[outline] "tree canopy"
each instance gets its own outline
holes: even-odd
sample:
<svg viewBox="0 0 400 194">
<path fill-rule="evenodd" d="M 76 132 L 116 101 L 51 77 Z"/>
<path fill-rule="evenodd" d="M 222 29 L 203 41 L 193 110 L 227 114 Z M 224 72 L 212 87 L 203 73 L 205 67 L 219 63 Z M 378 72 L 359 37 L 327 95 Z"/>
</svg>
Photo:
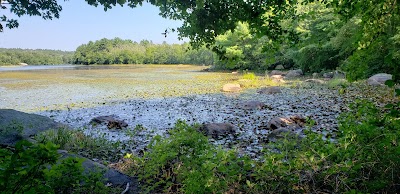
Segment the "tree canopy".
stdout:
<svg viewBox="0 0 400 194">
<path fill-rule="evenodd" d="M 395 77 L 400 77 L 400 68 L 398 62 L 400 58 L 400 12 L 398 0 L 188 0 L 184 1 L 180 0 L 84 0 L 90 5 L 103 7 L 105 11 L 119 5 L 135 8 L 147 2 L 160 8 L 160 15 L 165 18 L 183 21 L 183 25 L 176 29 L 181 38 L 185 37 L 189 38 L 194 48 L 200 48 L 205 45 L 212 48 L 222 59 L 216 64 L 229 69 L 242 68 L 257 69 L 256 66 L 267 66 L 272 63 L 281 62 L 293 64 L 307 72 L 323 71 L 338 68 L 351 72 L 350 80 L 360 79 L 379 71 L 394 72 Z M 48 19 L 58 18 L 62 8 L 58 5 L 56 0 L 45 1 L 39 0 L 10 0 L 0 1 L 2 10 L 8 9 L 18 16 L 26 15 L 39 16 Z M 0 22 L 11 28 L 19 26 L 15 19 L 2 16 Z M 247 26 L 245 32 L 242 25 Z"/>
</svg>

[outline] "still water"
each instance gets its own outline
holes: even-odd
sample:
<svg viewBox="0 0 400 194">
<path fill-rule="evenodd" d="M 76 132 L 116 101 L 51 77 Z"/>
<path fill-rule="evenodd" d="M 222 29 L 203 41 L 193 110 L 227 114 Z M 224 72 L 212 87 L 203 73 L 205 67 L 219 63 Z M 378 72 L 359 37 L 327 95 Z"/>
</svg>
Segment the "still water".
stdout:
<svg viewBox="0 0 400 194">
<path fill-rule="evenodd" d="M 63 65 L 59 66 L 30 66 L 8 67 L 0 67 L 0 108 L 8 108 L 32 112 L 44 110 L 51 110 L 72 108 L 76 107 L 79 108 L 117 101 L 138 98 L 145 98 L 143 99 L 182 96 L 196 94 L 214 93 L 219 92 L 222 85 L 232 79 L 232 75 L 228 73 L 219 73 L 201 72 L 206 67 L 187 65 L 108 65 L 86 66 Z"/>
</svg>

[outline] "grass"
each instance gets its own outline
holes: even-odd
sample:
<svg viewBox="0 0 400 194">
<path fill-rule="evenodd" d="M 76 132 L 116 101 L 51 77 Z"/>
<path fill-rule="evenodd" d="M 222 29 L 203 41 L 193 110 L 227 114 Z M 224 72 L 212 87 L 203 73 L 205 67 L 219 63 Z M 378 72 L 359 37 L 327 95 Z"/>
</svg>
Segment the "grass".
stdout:
<svg viewBox="0 0 400 194">
<path fill-rule="evenodd" d="M 95 159 L 99 160 L 105 164 L 112 162 L 116 162 L 124 156 L 124 151 L 120 151 L 125 149 L 125 145 L 118 142 L 113 142 L 109 141 L 105 138 L 100 137 L 96 138 L 89 136 L 85 135 L 82 131 L 78 130 L 73 130 L 65 128 L 61 128 L 57 129 L 52 129 L 36 135 L 35 140 L 41 143 L 46 143 L 50 142 L 60 146 L 60 149 L 66 150 L 80 155 L 90 159 Z"/>
</svg>

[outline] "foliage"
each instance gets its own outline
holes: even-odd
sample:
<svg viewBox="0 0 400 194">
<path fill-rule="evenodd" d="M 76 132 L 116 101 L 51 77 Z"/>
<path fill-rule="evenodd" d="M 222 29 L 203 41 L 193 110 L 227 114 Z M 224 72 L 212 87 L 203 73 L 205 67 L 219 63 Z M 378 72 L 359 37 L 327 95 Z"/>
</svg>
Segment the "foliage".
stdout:
<svg viewBox="0 0 400 194">
<path fill-rule="evenodd" d="M 222 35 L 217 36 L 214 50 L 219 54 L 219 59 L 215 65 L 217 69 L 243 69 L 258 69 L 262 66 L 265 65 L 266 57 L 262 52 L 262 47 L 266 42 L 267 38 L 258 38 L 250 33 L 249 26 L 247 23 L 238 23 L 237 27 L 233 31 L 229 31 Z"/>
<path fill-rule="evenodd" d="M 174 129 L 170 130 L 170 138 L 165 138 L 158 136 L 153 139 L 149 146 L 150 151 L 144 153 L 143 157 L 132 157 L 135 169 L 132 169 L 131 173 L 137 174 L 142 181 L 146 184 L 145 188 L 147 192 L 164 192 L 197 193 L 210 193 L 214 192 L 221 193 L 228 190 L 235 191 L 241 190 L 242 185 L 245 185 L 245 172 L 251 169 L 250 161 L 248 157 L 237 158 L 234 151 L 225 151 L 220 148 L 215 148 L 210 144 L 205 136 L 192 127 L 180 121 L 178 121 Z"/>
<path fill-rule="evenodd" d="M 58 129 L 45 131 L 34 138 L 39 142 L 46 143 L 53 143 L 59 145 L 61 149 L 67 150 L 71 152 L 75 152 L 84 157 L 91 158 L 96 158 L 102 160 L 106 162 L 113 162 L 117 161 L 122 157 L 124 153 L 119 150 L 124 150 L 123 145 L 119 142 L 109 142 L 106 138 L 102 137 L 94 137 L 85 135 L 82 131 L 77 131 L 64 128 L 60 128 Z"/>
<path fill-rule="evenodd" d="M 124 40 L 116 38 L 110 40 L 105 38 L 94 42 L 90 41 L 88 44 L 84 44 L 78 47 L 73 58 L 73 64 L 83 64 L 87 65 L 94 64 L 199 64 L 204 65 L 202 64 L 213 65 L 214 55 L 210 50 L 203 47 L 193 51 L 187 43 L 179 45 L 180 44 L 174 44 L 170 45 L 165 43 L 161 44 L 155 44 L 150 41 L 143 40 L 139 43 L 128 40 Z"/>
<path fill-rule="evenodd" d="M 24 15 L 35 16 L 40 16 L 44 19 L 48 19 L 59 18 L 59 13 L 63 8 L 59 5 L 58 5 L 56 0 L 50 0 L 46 1 L 38 0 L 10 0 L 6 1 L 0 1 L 0 10 L 10 9 L 11 12 L 20 17 Z M 15 28 L 19 26 L 18 20 L 13 19 L 9 19 L 4 15 L 0 17 L 0 22 L 6 23 L 6 27 L 11 28 Z M 0 32 L 4 31 L 3 30 L 3 25 L 0 23 Z"/>
<path fill-rule="evenodd" d="M 339 64 L 337 54 L 338 52 L 329 44 L 324 45 L 320 46 L 314 44 L 310 44 L 300 49 L 293 55 L 293 59 L 296 65 L 300 68 L 305 72 L 318 72 L 326 70 L 331 70 L 336 68 Z"/>
<path fill-rule="evenodd" d="M 72 62 L 73 52 L 62 51 L 48 50 L 43 50 L 39 49 L 35 50 L 25 49 L 8 49 L 0 48 L 0 65 L 17 65 L 21 63 L 25 63 L 31 65 L 39 65 L 62 64 L 68 64 Z"/>
<path fill-rule="evenodd" d="M 63 160 L 58 164 L 56 164 L 59 158 L 57 151 L 58 146 L 52 143 L 40 144 L 33 144 L 27 141 L 23 140 L 16 144 L 15 150 L 0 149 L 0 153 L 1 157 L 0 162 L 0 188 L 3 193 L 106 193 L 110 191 L 101 181 L 99 174 L 84 175 L 82 167 L 82 159 L 74 158 L 70 157 Z"/>
<path fill-rule="evenodd" d="M 361 192 L 371 193 L 382 192 L 398 192 L 399 177 L 400 153 L 399 139 L 400 115 L 400 103 L 387 105 L 385 109 L 381 110 L 368 101 L 358 101 L 350 107 L 351 111 L 342 115 L 340 119 L 339 131 L 334 139 L 309 131 L 305 131 L 306 137 L 296 140 L 290 138 L 274 143 L 265 144 L 265 154 L 258 160 L 251 160 L 246 157 L 239 157 L 235 150 L 226 150 L 212 146 L 202 134 L 196 131 L 196 127 L 191 127 L 179 121 L 174 129 L 170 131 L 170 136 L 165 138 L 158 136 L 153 140 L 142 157 L 136 156 L 130 156 L 127 163 L 131 167 L 130 172 L 139 176 L 148 192 L 211 193 L 315 193 L 326 192 L 330 193 Z"/>
</svg>

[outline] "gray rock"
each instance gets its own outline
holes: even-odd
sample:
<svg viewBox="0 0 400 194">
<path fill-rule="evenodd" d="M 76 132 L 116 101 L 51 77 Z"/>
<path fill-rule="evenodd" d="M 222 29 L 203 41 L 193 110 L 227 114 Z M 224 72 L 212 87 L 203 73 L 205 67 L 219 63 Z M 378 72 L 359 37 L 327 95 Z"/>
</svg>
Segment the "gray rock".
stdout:
<svg viewBox="0 0 400 194">
<path fill-rule="evenodd" d="M 291 129 L 301 128 L 305 126 L 306 120 L 305 118 L 298 115 L 293 115 L 295 116 L 285 117 L 276 117 L 270 120 L 267 124 L 267 128 L 273 130 L 281 128 L 293 128 Z"/>
<path fill-rule="evenodd" d="M 291 70 L 286 74 L 285 78 L 290 79 L 301 77 L 303 74 L 302 70 L 300 69 L 296 69 L 298 70 Z"/>
<path fill-rule="evenodd" d="M 367 81 L 368 84 L 371 85 L 376 86 L 380 86 L 384 85 L 387 80 L 392 80 L 393 76 L 390 74 L 382 73 L 378 73 L 380 74 L 376 74 L 370 77 Z"/>
<path fill-rule="evenodd" d="M 277 70 L 282 70 L 286 68 L 282 65 L 278 65 L 274 68 Z"/>
<path fill-rule="evenodd" d="M 305 82 L 319 84 L 323 84 L 326 82 L 324 80 L 316 79 L 308 79 L 303 82 Z"/>
<path fill-rule="evenodd" d="M 320 76 L 320 74 L 318 73 L 313 73 L 312 76 L 313 79 L 319 78 Z"/>
<path fill-rule="evenodd" d="M 328 78 L 329 79 L 334 77 L 334 73 L 332 72 L 328 72 L 323 74 L 323 78 Z"/>
<path fill-rule="evenodd" d="M 96 172 L 101 171 L 99 172 L 104 172 L 103 177 L 105 180 L 105 184 L 109 184 L 113 187 L 117 187 L 125 189 L 128 182 L 129 184 L 129 188 L 127 193 L 139 193 L 139 186 L 138 179 L 135 177 L 131 177 L 124 174 L 116 170 L 107 167 L 101 164 L 80 156 L 73 154 L 66 152 L 68 151 L 61 150 L 58 152 L 62 155 L 61 160 L 66 158 L 68 157 L 72 157 L 83 158 L 84 160 L 82 164 L 85 173 Z"/>
<path fill-rule="evenodd" d="M 342 79 L 346 79 L 344 78 L 346 77 L 344 72 L 340 71 L 335 71 L 334 74 L 334 78 Z"/>
<path fill-rule="evenodd" d="M 279 75 L 283 76 L 286 75 L 286 72 L 281 71 L 277 70 L 273 70 L 273 72 L 272 70 L 270 74 L 271 76 L 274 75 Z"/>
<path fill-rule="evenodd" d="M 67 127 L 66 126 L 56 122 L 53 120 L 47 117 L 39 115 L 26 113 L 10 109 L 0 109 L 0 145 L 11 146 L 15 146 L 16 142 L 23 139 L 28 139 L 33 136 L 41 132 L 51 129 L 55 129 L 63 127 Z"/>
<path fill-rule="evenodd" d="M 115 116 L 111 115 L 107 116 L 101 116 L 93 118 L 90 122 L 90 123 L 95 124 L 106 124 L 109 129 L 115 128 L 117 129 L 121 129 L 127 127 L 128 125 L 125 121 L 116 119 Z"/>
<path fill-rule="evenodd" d="M 225 84 L 222 89 L 222 91 L 227 92 L 238 92 L 242 89 L 241 88 L 239 84 L 235 84 L 230 83 L 226 84 Z"/>
<path fill-rule="evenodd" d="M 274 87 L 268 87 L 262 88 L 257 91 L 257 93 L 262 94 L 273 94 L 282 93 L 281 89 L 279 88 L 281 87 L 272 86 Z"/>
<path fill-rule="evenodd" d="M 220 137 L 228 136 L 230 134 L 235 135 L 236 131 L 234 126 L 232 124 L 228 123 L 210 123 L 206 124 L 203 124 L 199 129 L 199 131 L 206 135 L 216 139 Z"/>
</svg>

